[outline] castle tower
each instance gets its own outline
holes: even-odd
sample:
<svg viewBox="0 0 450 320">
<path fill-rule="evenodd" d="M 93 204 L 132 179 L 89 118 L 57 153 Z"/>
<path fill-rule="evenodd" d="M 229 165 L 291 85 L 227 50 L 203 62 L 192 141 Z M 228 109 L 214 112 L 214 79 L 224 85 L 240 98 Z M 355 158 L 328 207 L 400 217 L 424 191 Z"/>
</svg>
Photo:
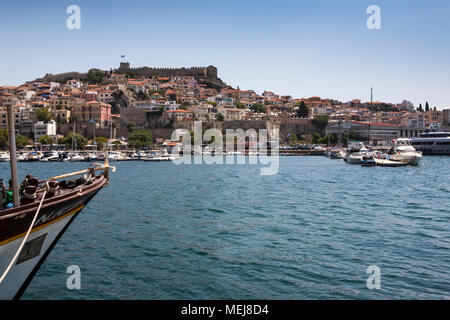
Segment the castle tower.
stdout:
<svg viewBox="0 0 450 320">
<path fill-rule="evenodd" d="M 129 70 L 130 68 L 130 63 L 128 62 L 122 62 L 120 63 L 119 72 L 124 72 Z"/>
</svg>

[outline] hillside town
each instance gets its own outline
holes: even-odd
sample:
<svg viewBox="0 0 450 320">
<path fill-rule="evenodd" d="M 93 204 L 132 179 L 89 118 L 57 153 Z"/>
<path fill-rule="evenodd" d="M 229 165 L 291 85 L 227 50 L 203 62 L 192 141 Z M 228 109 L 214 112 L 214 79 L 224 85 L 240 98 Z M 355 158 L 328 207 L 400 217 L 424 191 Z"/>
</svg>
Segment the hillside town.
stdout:
<svg viewBox="0 0 450 320">
<path fill-rule="evenodd" d="M 449 110 L 427 104 L 416 106 L 405 100 L 399 103 L 355 100 L 343 102 L 328 98 L 314 97 L 298 98 L 269 91 L 258 93 L 252 89 L 245 90 L 228 86 L 219 79 L 216 67 L 185 69 L 154 69 L 146 68 L 131 69 L 129 63 L 122 63 L 118 69 L 106 71 L 92 69 L 86 74 L 72 73 L 51 75 L 13 87 L 9 86 L 0 86 L 0 128 L 7 128 L 6 109 L 8 105 L 14 106 L 16 133 L 29 139 L 29 143 L 58 142 L 74 130 L 88 139 L 99 137 L 126 141 L 128 136 L 137 130 L 146 130 L 152 133 L 154 142 L 162 142 L 168 139 L 174 128 L 192 128 L 193 122 L 199 120 L 215 127 L 224 128 L 233 123 L 246 123 L 248 127 L 269 121 L 279 125 L 281 142 L 310 141 L 315 133 L 317 143 L 321 137 L 323 143 L 331 142 L 327 135 L 338 136 L 350 132 L 356 138 L 378 144 L 400 137 L 418 137 L 422 132 L 450 130 Z"/>
</svg>

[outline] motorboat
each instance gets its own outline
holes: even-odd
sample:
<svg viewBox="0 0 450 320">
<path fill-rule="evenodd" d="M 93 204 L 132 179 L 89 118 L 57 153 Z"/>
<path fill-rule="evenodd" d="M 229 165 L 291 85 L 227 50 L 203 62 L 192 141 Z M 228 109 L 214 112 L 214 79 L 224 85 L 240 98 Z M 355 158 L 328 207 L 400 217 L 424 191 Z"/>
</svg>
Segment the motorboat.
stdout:
<svg viewBox="0 0 450 320">
<path fill-rule="evenodd" d="M 85 157 L 77 153 L 71 153 L 73 154 L 69 154 L 70 161 L 73 162 L 80 162 L 85 161 Z"/>
<path fill-rule="evenodd" d="M 364 166 L 368 166 L 366 167 L 372 166 L 376 166 L 376 163 L 373 155 L 363 155 L 361 161 L 361 165 Z"/>
<path fill-rule="evenodd" d="M 58 152 L 45 152 L 42 158 L 38 160 L 41 162 L 52 162 L 59 161 L 60 157 Z"/>
<path fill-rule="evenodd" d="M 418 165 L 422 157 L 422 153 L 417 151 L 411 144 L 411 139 L 407 138 L 399 138 L 393 140 L 393 145 L 389 152 L 389 159 L 393 161 L 398 161 L 403 162 L 409 165 Z"/>
<path fill-rule="evenodd" d="M 32 151 L 28 153 L 28 161 L 38 161 L 43 157 L 43 153 L 40 151 Z"/>
<path fill-rule="evenodd" d="M 120 152 L 116 151 L 110 151 L 108 155 L 108 160 L 111 161 L 121 161 L 125 160 L 125 156 Z"/>
<path fill-rule="evenodd" d="M 0 152 L 0 162 L 9 162 L 10 160 L 10 156 L 8 152 Z"/>
</svg>

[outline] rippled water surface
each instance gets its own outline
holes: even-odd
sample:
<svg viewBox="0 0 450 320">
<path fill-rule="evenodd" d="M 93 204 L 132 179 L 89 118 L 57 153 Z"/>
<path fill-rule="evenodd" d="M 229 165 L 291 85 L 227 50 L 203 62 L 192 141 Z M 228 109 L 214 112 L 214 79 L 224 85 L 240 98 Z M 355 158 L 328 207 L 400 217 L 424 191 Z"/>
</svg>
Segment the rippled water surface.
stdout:
<svg viewBox="0 0 450 320">
<path fill-rule="evenodd" d="M 100 192 L 68 229 L 39 271 L 22 299 L 401 299 L 450 299 L 450 157 L 425 157 L 419 167 L 390 168 L 367 168 L 321 157 L 280 157 L 280 172 L 274 176 L 260 176 L 260 167 L 253 165 L 176 165 L 169 163 L 119 162 L 109 187 Z M 28 172 L 42 178 L 82 168 L 86 163 L 19 163 L 22 178 Z M 66 288 L 67 268 L 71 265 L 79 265 L 82 275 L 82 290 L 71 291 Z M 366 286 L 366 270 L 371 264 L 381 267 L 381 290 L 369 290 Z M 8 163 L 0 163 L 2 177 L 9 177 Z"/>
</svg>

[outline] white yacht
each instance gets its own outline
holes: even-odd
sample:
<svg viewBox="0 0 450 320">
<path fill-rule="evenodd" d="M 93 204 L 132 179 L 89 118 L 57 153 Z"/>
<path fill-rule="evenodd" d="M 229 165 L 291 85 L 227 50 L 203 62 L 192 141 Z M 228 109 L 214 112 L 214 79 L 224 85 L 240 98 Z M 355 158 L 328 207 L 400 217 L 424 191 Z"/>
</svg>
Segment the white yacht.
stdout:
<svg viewBox="0 0 450 320">
<path fill-rule="evenodd" d="M 428 132 L 424 133 L 421 133 L 418 138 L 411 138 L 411 144 L 417 151 L 421 151 L 425 155 L 450 155 L 450 132 Z"/>
<path fill-rule="evenodd" d="M 56 152 L 49 152 L 46 154 L 40 159 L 38 160 L 41 162 L 50 162 L 59 161 L 59 153 L 55 151 Z"/>
<path fill-rule="evenodd" d="M 418 165 L 422 157 L 422 153 L 417 151 L 411 144 L 411 139 L 407 138 L 401 138 L 393 140 L 393 146 L 389 153 L 389 158 L 390 160 L 403 162 L 409 165 Z"/>
<path fill-rule="evenodd" d="M 347 152 L 345 156 L 344 157 L 344 161 L 350 164 L 361 164 L 362 162 L 363 157 L 367 155 L 370 151 L 362 142 L 350 141 L 348 145 Z"/>
<path fill-rule="evenodd" d="M 70 161 L 73 162 L 80 162 L 85 161 L 85 160 L 84 156 L 81 155 L 77 153 L 72 153 L 71 155 L 69 154 Z"/>
<path fill-rule="evenodd" d="M 40 151 L 31 151 L 33 152 L 29 152 L 28 157 L 28 161 L 38 161 L 43 157 L 43 153 Z"/>
<path fill-rule="evenodd" d="M 349 153 L 344 157 L 345 161 L 349 164 L 361 164 L 363 160 L 363 158 L 369 155 L 371 155 L 367 152 L 357 152 L 355 153 Z"/>
<path fill-rule="evenodd" d="M 120 152 L 116 151 L 110 151 L 108 156 L 108 160 L 111 161 L 122 161 L 126 159 L 124 155 Z"/>
<path fill-rule="evenodd" d="M 17 157 L 17 161 L 20 162 L 28 161 L 28 155 L 26 153 L 22 152 L 18 154 Z"/>
<path fill-rule="evenodd" d="M 9 162 L 10 160 L 10 156 L 8 152 L 0 152 L 0 162 Z"/>
</svg>

